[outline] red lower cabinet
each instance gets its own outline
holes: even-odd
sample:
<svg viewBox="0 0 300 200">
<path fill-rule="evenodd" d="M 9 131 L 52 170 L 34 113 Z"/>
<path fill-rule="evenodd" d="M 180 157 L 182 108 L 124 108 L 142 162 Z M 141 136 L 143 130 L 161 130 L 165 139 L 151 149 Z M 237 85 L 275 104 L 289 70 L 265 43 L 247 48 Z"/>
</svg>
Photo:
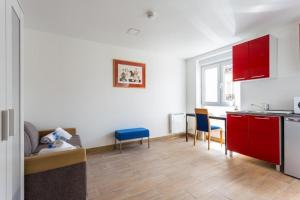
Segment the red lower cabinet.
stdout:
<svg viewBox="0 0 300 200">
<path fill-rule="evenodd" d="M 279 126 L 280 121 L 280 117 L 258 116 L 249 116 L 249 133 L 250 137 L 251 155 L 253 157 L 273 163 L 279 165 L 280 163 L 280 124 Z"/>
<path fill-rule="evenodd" d="M 236 152 L 275 164 L 280 166 L 280 117 L 274 116 L 260 116 L 241 114 L 227 114 L 227 148 L 228 150 Z"/>
<path fill-rule="evenodd" d="M 250 149 L 248 125 L 248 116 L 246 115 L 239 115 L 231 114 L 227 116 L 227 146 L 228 150 L 229 150 L 240 153 L 246 155 L 250 155 Z"/>
</svg>

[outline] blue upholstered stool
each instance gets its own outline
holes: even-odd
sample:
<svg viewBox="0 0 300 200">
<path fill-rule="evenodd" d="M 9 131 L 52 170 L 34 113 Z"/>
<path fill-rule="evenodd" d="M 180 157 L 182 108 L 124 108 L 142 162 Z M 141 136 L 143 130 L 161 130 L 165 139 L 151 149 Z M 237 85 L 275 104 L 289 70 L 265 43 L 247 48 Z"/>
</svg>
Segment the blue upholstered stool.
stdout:
<svg viewBox="0 0 300 200">
<path fill-rule="evenodd" d="M 148 148 L 150 148 L 150 138 L 149 140 L 150 135 L 149 130 L 145 128 L 130 128 L 132 129 L 128 129 L 116 130 L 115 133 L 115 147 L 117 144 L 117 139 L 119 142 L 119 148 L 121 153 L 122 151 L 122 141 L 126 140 L 135 139 L 141 139 L 141 143 L 142 145 L 143 138 L 147 137 L 148 139 Z"/>
</svg>

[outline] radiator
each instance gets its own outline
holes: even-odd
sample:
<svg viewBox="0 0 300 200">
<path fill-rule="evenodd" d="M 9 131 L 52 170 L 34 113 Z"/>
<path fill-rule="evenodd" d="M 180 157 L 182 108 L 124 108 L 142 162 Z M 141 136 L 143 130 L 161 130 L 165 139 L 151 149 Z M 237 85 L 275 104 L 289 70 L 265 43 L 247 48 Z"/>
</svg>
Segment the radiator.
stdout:
<svg viewBox="0 0 300 200">
<path fill-rule="evenodd" d="M 175 114 L 170 114 L 169 117 L 169 132 L 172 133 L 181 133 L 185 132 L 185 127 L 186 123 L 185 125 L 185 119 L 186 117 L 184 113 L 173 113 Z"/>
</svg>

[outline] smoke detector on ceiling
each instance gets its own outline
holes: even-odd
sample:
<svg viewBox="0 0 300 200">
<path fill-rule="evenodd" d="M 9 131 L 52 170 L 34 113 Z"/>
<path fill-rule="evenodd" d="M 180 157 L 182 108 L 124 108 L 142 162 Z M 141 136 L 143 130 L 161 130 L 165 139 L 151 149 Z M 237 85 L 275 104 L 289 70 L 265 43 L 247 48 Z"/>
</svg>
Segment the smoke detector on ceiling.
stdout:
<svg viewBox="0 0 300 200">
<path fill-rule="evenodd" d="M 146 17 L 149 19 L 155 19 L 156 17 L 156 13 L 154 11 L 148 10 L 146 13 Z"/>
<path fill-rule="evenodd" d="M 133 28 L 129 28 L 126 33 L 129 35 L 138 36 L 139 35 L 141 31 L 139 29 Z"/>
</svg>

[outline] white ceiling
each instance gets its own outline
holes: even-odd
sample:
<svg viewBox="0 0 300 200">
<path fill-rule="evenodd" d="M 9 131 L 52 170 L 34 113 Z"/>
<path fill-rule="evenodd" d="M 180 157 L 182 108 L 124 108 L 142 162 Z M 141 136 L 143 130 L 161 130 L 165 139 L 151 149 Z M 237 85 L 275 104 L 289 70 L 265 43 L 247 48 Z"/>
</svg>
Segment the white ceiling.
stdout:
<svg viewBox="0 0 300 200">
<path fill-rule="evenodd" d="M 25 24 L 26 27 L 49 32 L 56 33 L 93 41 L 120 46 L 150 51 L 162 52 L 183 58 L 194 56 L 239 40 L 246 33 L 252 32 L 255 30 L 264 30 L 265 27 L 270 27 L 287 22 L 300 19 L 300 0 L 24 0 Z M 156 18 L 152 20 L 147 19 L 145 14 L 148 9 L 155 11 L 157 14 Z M 140 34 L 136 36 L 125 34 L 129 28 L 133 28 L 141 30 Z"/>
</svg>

